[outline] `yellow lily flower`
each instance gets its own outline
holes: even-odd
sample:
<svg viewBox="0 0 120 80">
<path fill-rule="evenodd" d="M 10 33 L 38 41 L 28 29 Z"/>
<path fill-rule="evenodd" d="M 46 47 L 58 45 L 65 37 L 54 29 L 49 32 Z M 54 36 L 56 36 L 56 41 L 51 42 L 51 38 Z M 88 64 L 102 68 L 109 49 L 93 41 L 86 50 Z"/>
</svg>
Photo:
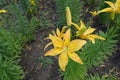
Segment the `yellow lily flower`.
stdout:
<svg viewBox="0 0 120 80">
<path fill-rule="evenodd" d="M 98 12 L 96 11 L 91 12 L 93 11 L 91 11 L 89 12 L 93 15 L 91 16 L 95 16 L 98 15 Z"/>
<path fill-rule="evenodd" d="M 103 9 L 97 12 L 93 11 L 95 12 L 89 12 L 94 16 L 95 16 L 99 14 L 99 13 L 106 12 L 111 12 L 111 19 L 114 19 L 115 13 L 120 13 L 120 0 L 118 0 L 114 3 L 109 1 L 105 1 L 105 3 L 109 5 L 110 7 Z"/>
<path fill-rule="evenodd" d="M 6 13 L 8 11 L 4 10 L 0 10 L 0 13 Z"/>
<path fill-rule="evenodd" d="M 56 29 L 56 34 L 53 30 L 52 32 L 54 36 L 61 38 L 63 38 L 64 33 L 66 28 L 68 27 L 66 26 L 64 26 L 61 31 L 61 33 L 59 28 Z M 48 46 L 52 45 L 52 42 L 48 43 L 44 48 L 44 51 Z M 48 37 L 44 39 L 49 39 L 49 37 Z M 52 34 L 51 33 L 51 35 L 52 35 Z"/>
<path fill-rule="evenodd" d="M 31 4 L 35 6 L 35 0 L 29 0 Z"/>
<path fill-rule="evenodd" d="M 50 34 L 49 37 L 50 41 L 51 40 L 54 47 L 54 48 L 45 53 L 45 56 L 54 56 L 59 55 L 58 61 L 59 63 L 59 65 L 62 71 L 65 71 L 65 69 L 68 63 L 69 58 L 76 62 L 80 64 L 84 64 L 83 63 L 81 59 L 75 52 L 76 51 L 77 51 L 83 47 L 86 43 L 86 41 L 84 40 L 77 39 L 70 41 L 70 29 L 68 29 L 64 35 L 62 39 L 56 36 Z"/>
<path fill-rule="evenodd" d="M 82 38 L 82 39 L 86 39 L 91 40 L 93 44 L 95 43 L 95 39 L 97 39 L 106 40 L 104 38 L 99 36 L 95 34 L 91 34 L 97 29 L 89 27 L 87 30 L 87 28 L 83 22 L 81 21 L 80 20 L 80 25 L 81 23 L 80 28 L 77 24 L 73 23 L 71 24 L 74 25 L 77 29 L 79 31 L 76 32 L 76 36 L 78 36 Z"/>
<path fill-rule="evenodd" d="M 72 20 L 71 11 L 70 13 L 70 8 L 68 7 L 66 7 L 66 17 L 67 25 L 70 26 L 71 26 Z"/>
<path fill-rule="evenodd" d="M 62 31 L 61 29 L 61 33 L 59 28 L 56 29 L 56 35 L 53 31 L 54 36 L 56 36 L 62 38 L 64 34 L 65 30 L 67 27 L 68 26 L 63 26 Z"/>
</svg>

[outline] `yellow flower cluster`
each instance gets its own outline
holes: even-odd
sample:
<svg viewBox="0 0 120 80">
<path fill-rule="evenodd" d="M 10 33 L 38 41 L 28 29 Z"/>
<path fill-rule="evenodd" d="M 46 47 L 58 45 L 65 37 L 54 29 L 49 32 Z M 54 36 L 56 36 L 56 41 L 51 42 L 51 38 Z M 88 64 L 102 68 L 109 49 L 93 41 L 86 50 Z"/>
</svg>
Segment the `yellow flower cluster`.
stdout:
<svg viewBox="0 0 120 80">
<path fill-rule="evenodd" d="M 95 40 L 96 38 L 98 39 L 105 40 L 105 39 L 97 35 L 93 34 L 92 33 L 96 30 L 93 28 L 87 28 L 84 23 L 80 20 L 80 26 L 75 23 L 72 22 L 72 18 L 71 13 L 69 7 L 66 7 L 66 16 L 67 26 L 64 26 L 61 31 L 57 28 L 56 32 L 53 31 L 53 34 L 49 34 L 48 38 L 46 38 L 51 40 L 52 41 L 45 46 L 46 49 L 49 45 L 53 45 L 54 48 L 50 50 L 45 53 L 45 56 L 54 56 L 59 55 L 58 62 L 60 67 L 62 71 L 65 71 L 65 69 L 68 63 L 69 59 L 69 58 L 76 62 L 80 64 L 84 64 L 83 63 L 81 59 L 76 52 L 77 51 L 81 49 L 87 42 L 86 39 L 91 40 L 93 44 L 94 42 L 95 44 Z M 77 29 L 76 34 L 76 36 L 78 36 L 82 39 L 77 39 L 71 40 L 71 31 L 70 26 L 72 25 Z M 68 26 L 70 27 L 67 27 Z M 86 40 L 83 40 L 84 39 Z"/>
<path fill-rule="evenodd" d="M 105 39 L 95 34 L 91 34 L 97 29 L 93 28 L 89 27 L 89 28 L 86 27 L 82 20 L 80 20 L 80 26 L 75 23 L 72 22 L 71 14 L 66 14 L 67 18 L 66 21 L 67 19 L 67 24 L 70 24 L 67 26 L 72 25 L 77 29 L 76 34 L 76 36 L 78 36 L 83 39 L 87 39 L 92 41 L 93 45 L 95 43 L 95 39 L 98 39 L 105 40 Z M 66 9 L 67 13 L 70 13 L 70 10 L 68 6 Z"/>
<path fill-rule="evenodd" d="M 109 5 L 110 7 L 103 9 L 97 12 L 98 11 L 96 11 L 91 12 L 93 11 L 89 12 L 94 16 L 95 16 L 101 13 L 106 12 L 111 12 L 111 18 L 113 21 L 115 14 L 116 13 L 120 13 L 120 0 L 116 0 L 116 2 L 114 3 L 109 1 L 105 1 L 105 3 Z"/>
</svg>

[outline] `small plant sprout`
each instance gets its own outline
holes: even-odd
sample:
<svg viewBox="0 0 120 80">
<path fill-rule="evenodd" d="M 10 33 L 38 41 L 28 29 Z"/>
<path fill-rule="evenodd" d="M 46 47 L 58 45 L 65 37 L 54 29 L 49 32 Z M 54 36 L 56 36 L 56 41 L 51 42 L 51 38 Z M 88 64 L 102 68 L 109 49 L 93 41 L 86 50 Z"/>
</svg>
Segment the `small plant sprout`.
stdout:
<svg viewBox="0 0 120 80">
<path fill-rule="evenodd" d="M 105 1 L 105 3 L 109 5 L 111 7 L 108 7 L 97 12 L 95 11 L 91 12 L 93 11 L 89 12 L 94 16 L 98 15 L 99 13 L 106 12 L 111 12 L 111 19 L 113 20 L 115 16 L 115 13 L 120 13 L 120 0 L 116 0 L 116 2 L 114 3 L 109 1 Z"/>
<path fill-rule="evenodd" d="M 77 39 L 70 41 L 70 29 L 68 29 L 64 34 L 63 38 L 58 37 L 50 34 L 49 37 L 50 41 L 51 40 L 54 47 L 54 48 L 45 53 L 45 56 L 54 56 L 59 55 L 58 61 L 59 63 L 59 65 L 62 71 L 65 71 L 65 69 L 68 63 L 69 58 L 76 62 L 80 64 L 84 64 L 83 63 L 81 59 L 75 52 L 76 51 L 77 51 L 83 47 L 86 43 L 86 41 L 84 40 Z"/>
<path fill-rule="evenodd" d="M 0 10 L 0 13 L 6 13 L 8 11 L 4 10 Z"/>
<path fill-rule="evenodd" d="M 77 29 L 79 31 L 76 31 L 76 36 L 78 36 L 83 39 L 87 39 L 92 41 L 93 45 L 95 43 L 95 39 L 97 39 L 106 40 L 104 38 L 99 36 L 95 34 L 91 34 L 97 29 L 93 28 L 90 27 L 88 29 L 83 22 L 83 21 L 80 20 L 80 28 L 77 24 L 73 23 L 71 24 L 74 25 Z"/>
</svg>

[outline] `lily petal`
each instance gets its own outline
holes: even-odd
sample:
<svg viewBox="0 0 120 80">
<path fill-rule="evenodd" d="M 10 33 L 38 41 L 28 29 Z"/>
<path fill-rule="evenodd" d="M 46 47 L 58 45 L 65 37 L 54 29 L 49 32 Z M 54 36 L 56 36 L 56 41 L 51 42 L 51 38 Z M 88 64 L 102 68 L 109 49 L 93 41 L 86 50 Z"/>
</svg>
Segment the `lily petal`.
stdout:
<svg viewBox="0 0 120 80">
<path fill-rule="evenodd" d="M 95 43 L 95 38 L 91 36 L 87 35 L 89 36 L 85 36 L 86 39 L 91 40 L 94 45 Z"/>
<path fill-rule="evenodd" d="M 58 37 L 62 38 L 64 35 L 65 30 L 67 27 L 68 26 L 64 26 L 61 31 L 60 35 Z"/>
<path fill-rule="evenodd" d="M 117 8 L 116 9 L 116 13 L 120 13 L 120 0 L 117 0 L 115 4 L 115 5 Z"/>
<path fill-rule="evenodd" d="M 45 56 L 55 56 L 61 53 L 62 51 L 62 49 L 60 48 L 54 48 L 45 53 Z"/>
<path fill-rule="evenodd" d="M 68 29 L 64 35 L 65 46 L 66 45 L 68 45 L 70 41 L 70 29 Z"/>
<path fill-rule="evenodd" d="M 71 41 L 68 46 L 68 50 L 72 51 L 76 51 L 82 48 L 86 43 L 86 41 L 84 40 L 77 39 L 72 41 Z"/>
<path fill-rule="evenodd" d="M 80 26 L 81 30 L 82 28 L 86 28 L 84 23 L 81 19 L 80 22 Z"/>
<path fill-rule="evenodd" d="M 0 13 L 6 13 L 8 11 L 4 10 L 0 10 Z"/>
<path fill-rule="evenodd" d="M 72 60 L 80 64 L 84 64 L 83 63 L 80 57 L 74 52 L 70 53 L 69 51 L 68 55 Z"/>
<path fill-rule="evenodd" d="M 90 40 L 91 40 L 93 44 L 95 43 L 95 39 L 99 39 L 104 40 L 106 39 L 102 37 L 94 34 L 92 34 L 85 37 Z"/>
<path fill-rule="evenodd" d="M 60 31 L 57 27 L 56 33 L 58 37 L 60 35 Z"/>
<path fill-rule="evenodd" d="M 110 7 L 115 8 L 115 4 L 114 3 L 109 1 L 105 1 L 105 3 L 107 3 Z"/>
<path fill-rule="evenodd" d="M 111 8 L 106 8 L 104 9 L 103 9 L 99 11 L 98 10 L 98 14 L 104 12 L 113 12 L 113 9 Z"/>
<path fill-rule="evenodd" d="M 68 63 L 68 57 L 66 53 L 64 52 L 60 54 L 58 59 L 59 65 L 62 71 L 65 71 L 65 68 Z"/>
<path fill-rule="evenodd" d="M 64 33 L 66 28 L 67 28 L 67 26 L 63 26 L 63 29 L 62 27 L 61 33 Z"/>
<path fill-rule="evenodd" d="M 115 4 L 115 6 L 118 6 L 116 7 L 120 8 L 120 0 L 117 0 Z"/>
<path fill-rule="evenodd" d="M 98 39 L 104 40 L 106 39 L 102 37 L 94 34 L 90 34 L 92 35 L 88 35 Z"/>
<path fill-rule="evenodd" d="M 62 47 L 63 46 L 63 42 L 62 39 L 56 36 L 54 36 L 50 34 L 49 37 L 49 39 L 51 39 L 54 46 L 55 47 Z"/>
<path fill-rule="evenodd" d="M 96 29 L 94 28 L 88 28 L 83 34 L 84 36 L 85 34 L 85 36 L 90 34 L 94 32 Z"/>
<path fill-rule="evenodd" d="M 69 7 L 66 7 L 66 17 L 67 25 L 70 26 L 71 26 L 72 20 L 70 9 Z"/>
</svg>

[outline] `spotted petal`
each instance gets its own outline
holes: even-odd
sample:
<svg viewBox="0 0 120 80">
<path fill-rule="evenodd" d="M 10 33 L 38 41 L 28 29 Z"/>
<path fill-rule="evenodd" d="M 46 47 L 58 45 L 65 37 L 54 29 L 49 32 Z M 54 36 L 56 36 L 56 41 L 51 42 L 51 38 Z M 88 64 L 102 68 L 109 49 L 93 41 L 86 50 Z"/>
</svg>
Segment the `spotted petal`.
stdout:
<svg viewBox="0 0 120 80">
<path fill-rule="evenodd" d="M 88 35 L 92 33 L 97 29 L 94 28 L 89 28 L 82 34 L 84 35 Z"/>
<path fill-rule="evenodd" d="M 95 38 L 92 36 L 89 35 L 84 37 L 85 38 L 92 41 L 93 44 L 95 44 Z"/>
<path fill-rule="evenodd" d="M 95 39 L 99 39 L 104 40 L 106 39 L 102 37 L 94 34 L 92 34 L 85 37 L 90 40 L 91 40 L 93 44 L 95 43 Z"/>
<path fill-rule="evenodd" d="M 94 36 L 92 37 L 99 39 L 104 40 L 106 39 L 102 37 L 94 34 L 93 34 L 89 36 Z"/>
<path fill-rule="evenodd" d="M 70 53 L 68 53 L 68 56 L 74 61 L 80 64 L 84 64 L 83 63 L 80 57 L 74 52 Z"/>
<path fill-rule="evenodd" d="M 61 53 L 62 51 L 62 49 L 60 48 L 55 48 L 53 49 L 52 49 L 45 53 L 45 56 L 55 56 Z"/>
<path fill-rule="evenodd" d="M 70 29 L 68 29 L 64 35 L 65 46 L 66 45 L 68 45 L 70 41 Z"/>
<path fill-rule="evenodd" d="M 76 39 L 72 41 L 71 41 L 68 46 L 68 50 L 71 51 L 77 51 L 83 47 L 86 43 L 86 41 L 84 40 Z"/>
<path fill-rule="evenodd" d="M 62 39 L 56 36 L 54 36 L 50 34 L 49 37 L 51 39 L 54 46 L 55 47 L 63 47 L 63 43 Z"/>
<path fill-rule="evenodd" d="M 68 57 L 66 53 L 64 52 L 60 54 L 58 59 L 59 65 L 62 71 L 65 71 L 65 68 L 68 63 Z"/>
</svg>

